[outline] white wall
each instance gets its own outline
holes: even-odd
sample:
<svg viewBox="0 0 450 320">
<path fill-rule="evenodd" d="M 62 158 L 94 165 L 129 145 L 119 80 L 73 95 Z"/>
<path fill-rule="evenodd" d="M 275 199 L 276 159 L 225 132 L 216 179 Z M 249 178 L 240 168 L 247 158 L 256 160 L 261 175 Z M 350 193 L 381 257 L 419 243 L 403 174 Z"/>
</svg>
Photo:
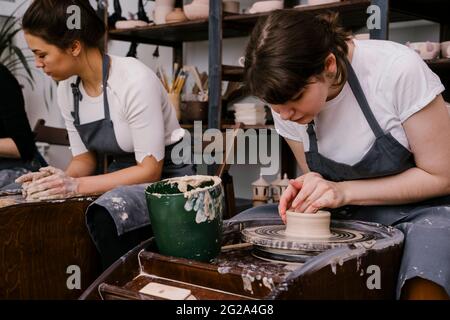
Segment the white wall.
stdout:
<svg viewBox="0 0 450 320">
<path fill-rule="evenodd" d="M 45 107 L 44 93 L 48 94 L 48 87 L 52 84 L 51 80 L 40 71 L 36 71 L 36 86 L 34 90 L 24 83 L 25 87 L 24 93 L 26 102 L 26 108 L 30 122 L 33 126 L 37 119 L 44 118 L 49 125 L 63 127 L 63 122 L 54 100 L 48 111 Z M 439 29 L 438 25 L 422 21 L 413 23 L 409 22 L 391 25 L 390 35 L 391 39 L 403 43 L 410 41 L 422 41 L 426 40 L 439 41 Z M 236 195 L 241 198 L 251 198 L 251 182 L 257 179 L 259 174 L 259 167 L 255 165 L 237 165 L 232 167 L 231 172 L 234 178 Z M 184 63 L 196 65 L 202 71 L 208 71 L 208 43 L 204 42 L 188 43 L 184 44 Z M 155 60 L 152 56 L 155 46 L 139 45 L 138 50 L 138 58 L 154 70 L 159 65 L 164 66 L 167 72 L 171 72 L 172 52 L 170 48 L 160 48 L 160 58 Z M 237 65 L 238 58 L 243 55 L 247 38 L 239 38 L 237 39 L 225 39 L 223 43 L 223 58 L 224 64 Z M 50 156 L 52 164 L 59 167 L 64 167 L 70 159 L 70 153 L 67 149 L 60 147 L 51 147 Z M 124 42 L 112 41 L 110 45 L 109 52 L 116 55 L 125 55 L 129 48 L 129 43 Z M 121 1 L 124 16 L 127 16 L 127 12 L 137 12 L 137 0 Z M 241 0 L 241 8 L 247 8 L 253 1 Z M 18 35 L 18 41 L 21 46 L 26 46 L 22 35 Z M 146 9 L 149 13 L 152 9 L 153 2 L 149 2 Z M 275 177 L 266 177 L 270 181 Z"/>
</svg>

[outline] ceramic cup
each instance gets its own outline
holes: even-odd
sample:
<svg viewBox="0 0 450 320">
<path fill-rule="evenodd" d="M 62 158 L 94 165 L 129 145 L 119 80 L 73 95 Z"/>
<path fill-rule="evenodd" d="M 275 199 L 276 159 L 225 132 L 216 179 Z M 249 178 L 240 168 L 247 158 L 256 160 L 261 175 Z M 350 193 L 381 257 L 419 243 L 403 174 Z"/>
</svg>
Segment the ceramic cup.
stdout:
<svg viewBox="0 0 450 320">
<path fill-rule="evenodd" d="M 248 11 L 251 14 L 265 12 L 267 12 L 279 9 L 283 9 L 283 1 L 271 0 L 269 1 L 263 1 L 255 2 L 253 5 Z"/>
<path fill-rule="evenodd" d="M 421 57 L 422 59 L 426 60 L 430 60 L 435 58 L 439 56 L 440 48 L 441 47 L 440 43 L 432 42 L 426 41 L 428 42 L 408 42 L 406 45 L 410 48 L 417 52 Z"/>
<path fill-rule="evenodd" d="M 245 65 L 245 57 L 240 57 L 238 60 L 239 65 L 242 67 L 246 66 Z"/>
<path fill-rule="evenodd" d="M 240 5 L 239 1 L 225 1 L 227 0 L 223 1 L 223 11 L 225 12 L 234 13 L 238 14 L 240 11 Z"/>
<path fill-rule="evenodd" d="M 450 58 L 450 41 L 446 41 L 441 43 L 441 56 L 444 58 Z"/>
<path fill-rule="evenodd" d="M 154 9 L 154 11 L 153 15 L 154 19 L 153 19 L 155 24 L 165 24 L 166 22 L 166 16 L 172 12 L 174 8 L 173 6 L 163 5 L 156 5 Z"/>
</svg>

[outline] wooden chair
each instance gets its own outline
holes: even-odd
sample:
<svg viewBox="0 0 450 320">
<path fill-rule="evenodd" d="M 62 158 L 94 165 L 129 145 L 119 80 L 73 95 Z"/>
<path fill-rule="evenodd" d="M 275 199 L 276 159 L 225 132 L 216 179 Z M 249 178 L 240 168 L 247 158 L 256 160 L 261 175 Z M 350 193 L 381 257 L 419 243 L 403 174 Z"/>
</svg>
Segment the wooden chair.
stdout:
<svg viewBox="0 0 450 320">
<path fill-rule="evenodd" d="M 43 142 L 56 145 L 69 146 L 70 144 L 68 136 L 67 130 L 63 128 L 50 127 L 45 125 L 45 120 L 39 119 L 36 124 L 33 131 L 34 132 L 36 141 Z"/>
</svg>

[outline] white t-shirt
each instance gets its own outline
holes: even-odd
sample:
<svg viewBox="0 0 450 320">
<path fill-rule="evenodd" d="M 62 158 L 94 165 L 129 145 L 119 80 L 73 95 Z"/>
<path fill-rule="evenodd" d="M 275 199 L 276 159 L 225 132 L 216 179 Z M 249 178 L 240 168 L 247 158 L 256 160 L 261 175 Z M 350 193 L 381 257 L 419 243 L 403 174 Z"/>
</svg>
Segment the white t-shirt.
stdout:
<svg viewBox="0 0 450 320">
<path fill-rule="evenodd" d="M 351 64 L 354 69 L 373 113 L 383 131 L 388 132 L 404 146 L 409 149 L 409 144 L 402 123 L 426 106 L 438 95 L 445 90 L 438 76 L 434 74 L 416 52 L 403 45 L 391 41 L 373 40 L 354 40 L 355 47 Z M 315 118 L 315 130 L 318 141 L 318 150 L 323 156 L 338 162 L 352 165 L 360 161 L 373 145 L 375 137 L 364 116 L 348 83 L 346 83 L 339 95 L 328 102 Z M 284 120 L 272 110 L 276 130 L 283 137 L 303 143 L 304 151 L 309 151 L 309 138 L 306 131 L 307 126 Z"/>
<path fill-rule="evenodd" d="M 169 101 L 165 90 L 154 72 L 143 63 L 134 58 L 111 56 L 111 67 L 107 85 L 107 92 L 111 118 L 113 122 L 115 135 L 119 146 L 125 152 L 134 152 L 136 161 L 140 163 L 147 156 L 154 156 L 158 162 L 164 158 L 165 146 L 179 141 L 185 135 L 185 130 L 181 128 L 176 117 L 175 111 Z M 57 93 L 58 101 L 68 133 L 73 157 L 82 154 L 88 151 L 74 125 L 74 119 L 71 113 L 74 109 L 71 84 L 76 82 L 76 77 L 72 77 L 59 83 Z M 88 96 L 81 81 L 79 88 L 83 98 L 80 102 L 79 116 L 81 125 L 104 119 L 103 93 L 97 97 Z"/>
</svg>

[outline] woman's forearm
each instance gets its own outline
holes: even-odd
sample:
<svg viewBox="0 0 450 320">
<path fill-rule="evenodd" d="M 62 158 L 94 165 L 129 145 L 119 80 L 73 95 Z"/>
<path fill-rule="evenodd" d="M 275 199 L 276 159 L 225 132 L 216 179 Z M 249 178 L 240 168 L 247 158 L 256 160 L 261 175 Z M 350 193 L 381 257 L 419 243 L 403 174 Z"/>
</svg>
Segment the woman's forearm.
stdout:
<svg viewBox="0 0 450 320">
<path fill-rule="evenodd" d="M 150 170 L 154 173 L 149 172 L 148 168 L 137 165 L 111 173 L 101 175 L 84 177 L 77 178 L 78 184 L 78 193 L 86 195 L 89 194 L 102 194 L 119 186 L 148 183 L 160 180 L 160 173 L 156 170 Z"/>
<path fill-rule="evenodd" d="M 1 138 L 0 141 L 0 157 L 17 159 L 21 157 L 20 153 L 13 139 L 9 138 Z"/>
<path fill-rule="evenodd" d="M 431 198 L 450 194 L 450 178 L 445 176 L 439 176 L 430 174 L 423 170 L 418 168 L 412 168 L 398 175 L 381 178 L 364 180 L 347 181 L 339 183 L 343 190 L 345 199 L 344 202 L 348 205 L 393 205 L 398 204 L 411 203 Z"/>
</svg>

